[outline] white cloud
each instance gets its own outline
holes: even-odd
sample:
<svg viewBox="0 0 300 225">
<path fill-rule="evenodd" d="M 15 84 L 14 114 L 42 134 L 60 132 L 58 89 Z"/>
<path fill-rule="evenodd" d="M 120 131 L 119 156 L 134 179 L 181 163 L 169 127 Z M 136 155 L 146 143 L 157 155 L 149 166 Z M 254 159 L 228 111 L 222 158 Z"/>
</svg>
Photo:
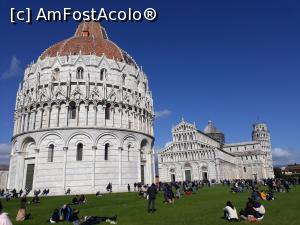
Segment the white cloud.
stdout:
<svg viewBox="0 0 300 225">
<path fill-rule="evenodd" d="M 13 56 L 11 60 L 9 68 L 1 74 L 1 79 L 8 79 L 12 77 L 19 76 L 17 75 L 21 74 L 22 70 L 20 65 L 20 61 L 18 60 L 16 56 Z"/>
<path fill-rule="evenodd" d="M 0 145 L 0 164 L 9 164 L 9 159 L 11 150 L 11 146 L 12 145 L 3 143 L 1 144 Z"/>
<path fill-rule="evenodd" d="M 296 163 L 300 163 L 300 151 L 289 150 L 277 147 L 272 150 L 273 162 L 274 165 L 284 165 Z"/>
<path fill-rule="evenodd" d="M 155 116 L 157 119 L 160 118 L 164 118 L 170 115 L 171 115 L 171 111 L 167 109 L 163 109 L 165 110 L 157 111 L 155 112 Z"/>
<path fill-rule="evenodd" d="M 278 158 L 286 158 L 290 156 L 291 154 L 289 151 L 281 148 L 274 148 L 273 151 L 273 157 Z"/>
</svg>

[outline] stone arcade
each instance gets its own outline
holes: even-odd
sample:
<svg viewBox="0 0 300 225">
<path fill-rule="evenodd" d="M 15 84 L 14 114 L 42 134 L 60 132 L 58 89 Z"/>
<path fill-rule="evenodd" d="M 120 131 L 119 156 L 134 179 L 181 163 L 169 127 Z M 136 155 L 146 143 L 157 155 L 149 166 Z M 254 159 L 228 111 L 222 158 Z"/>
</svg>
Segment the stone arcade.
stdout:
<svg viewBox="0 0 300 225">
<path fill-rule="evenodd" d="M 39 189 L 50 188 L 50 194 L 63 194 L 68 187 L 74 193 L 94 193 L 99 190 L 104 191 L 108 182 L 112 182 L 114 191 L 125 191 L 128 185 L 138 181 L 149 183 L 154 181 L 153 123 L 154 117 L 153 102 L 146 75 L 137 65 L 133 59 L 113 42 L 109 40 L 105 29 L 96 22 L 82 22 L 78 27 L 74 36 L 57 43 L 46 49 L 34 64 L 29 65 L 25 72 L 23 81 L 17 93 L 14 121 L 14 131 L 13 135 L 8 184 L 8 188 L 25 189 Z"/>
<path fill-rule="evenodd" d="M 164 182 L 177 181 L 204 180 L 208 180 L 218 182 L 225 179 L 255 179 L 259 180 L 265 178 L 274 178 L 271 149 L 270 134 L 266 124 L 258 123 L 253 125 L 252 137 L 252 141 L 240 143 L 225 144 L 225 136 L 209 121 L 203 132 L 199 131 L 194 124 L 187 123 L 184 120 L 172 129 L 172 133 L 173 141 L 164 148 L 158 155 L 160 180 Z"/>
</svg>

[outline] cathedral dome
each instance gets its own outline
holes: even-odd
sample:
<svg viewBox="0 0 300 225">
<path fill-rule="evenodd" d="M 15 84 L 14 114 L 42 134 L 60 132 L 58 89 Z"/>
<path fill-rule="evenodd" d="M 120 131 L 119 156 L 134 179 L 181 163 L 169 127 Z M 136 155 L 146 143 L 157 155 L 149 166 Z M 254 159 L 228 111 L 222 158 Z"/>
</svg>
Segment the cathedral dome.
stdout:
<svg viewBox="0 0 300 225">
<path fill-rule="evenodd" d="M 217 133 L 221 133 L 214 125 L 211 120 L 209 120 L 207 125 L 204 129 L 204 133 L 208 134 Z"/>
<path fill-rule="evenodd" d="M 206 134 L 212 138 L 223 144 L 225 143 L 225 135 L 215 127 L 211 120 L 209 120 L 208 123 L 209 124 L 205 127 L 204 132 Z"/>
<path fill-rule="evenodd" d="M 108 58 L 116 60 L 120 62 L 126 62 L 127 64 L 137 66 L 135 62 L 132 57 L 110 40 L 109 40 L 106 32 L 104 28 L 98 22 L 92 21 L 82 21 L 78 26 L 74 35 L 74 36 L 59 42 L 51 46 L 44 51 L 40 57 L 42 60 L 48 57 L 64 56 L 73 55 L 95 55 L 100 56 L 104 55 Z"/>
</svg>

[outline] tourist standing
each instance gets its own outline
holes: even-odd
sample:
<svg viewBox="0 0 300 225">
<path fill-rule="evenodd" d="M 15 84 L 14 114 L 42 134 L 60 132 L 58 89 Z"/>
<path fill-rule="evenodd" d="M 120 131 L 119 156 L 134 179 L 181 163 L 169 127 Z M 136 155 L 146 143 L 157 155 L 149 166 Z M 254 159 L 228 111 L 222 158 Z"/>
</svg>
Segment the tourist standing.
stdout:
<svg viewBox="0 0 300 225">
<path fill-rule="evenodd" d="M 154 183 L 152 183 L 152 185 L 148 188 L 147 192 L 148 196 L 148 210 L 149 214 L 150 212 L 154 213 L 152 212 L 156 211 L 155 206 L 155 202 L 157 191 L 156 187 Z"/>
<path fill-rule="evenodd" d="M 127 188 L 129 193 L 131 190 L 130 184 L 128 184 Z"/>
</svg>

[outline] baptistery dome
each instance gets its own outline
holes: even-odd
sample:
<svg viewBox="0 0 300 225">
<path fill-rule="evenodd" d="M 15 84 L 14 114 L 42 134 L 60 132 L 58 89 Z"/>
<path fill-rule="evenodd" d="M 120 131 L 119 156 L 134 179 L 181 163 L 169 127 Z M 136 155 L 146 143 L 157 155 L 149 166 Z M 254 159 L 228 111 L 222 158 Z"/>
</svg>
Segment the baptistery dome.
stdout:
<svg viewBox="0 0 300 225">
<path fill-rule="evenodd" d="M 51 194 L 63 194 L 66 189 L 70 188 L 73 193 L 93 193 L 100 190 L 104 191 L 107 184 L 112 183 L 114 190 L 121 191 L 127 190 L 127 184 L 138 182 L 149 183 L 153 182 L 153 125 L 154 117 L 153 102 L 146 75 L 129 55 L 109 39 L 105 30 L 99 23 L 91 21 L 80 23 L 73 37 L 59 42 L 46 49 L 37 60 L 26 68 L 22 82 L 17 93 L 14 121 L 14 134 L 12 138 L 12 148 L 8 184 L 8 188 L 25 189 L 31 190 L 49 188 Z"/>
<path fill-rule="evenodd" d="M 134 60 L 124 51 L 120 48 L 113 42 L 109 40 L 106 31 L 98 22 L 91 21 L 89 22 L 82 22 L 78 27 L 75 32 L 74 36 L 67 39 L 59 42 L 53 45 L 44 51 L 40 58 L 43 59 L 47 57 L 63 56 L 76 55 L 80 54 L 85 55 L 95 55 L 100 56 L 104 55 L 110 59 L 114 59 L 121 62 L 125 62 L 132 65 L 136 65 L 135 64 Z"/>
</svg>

